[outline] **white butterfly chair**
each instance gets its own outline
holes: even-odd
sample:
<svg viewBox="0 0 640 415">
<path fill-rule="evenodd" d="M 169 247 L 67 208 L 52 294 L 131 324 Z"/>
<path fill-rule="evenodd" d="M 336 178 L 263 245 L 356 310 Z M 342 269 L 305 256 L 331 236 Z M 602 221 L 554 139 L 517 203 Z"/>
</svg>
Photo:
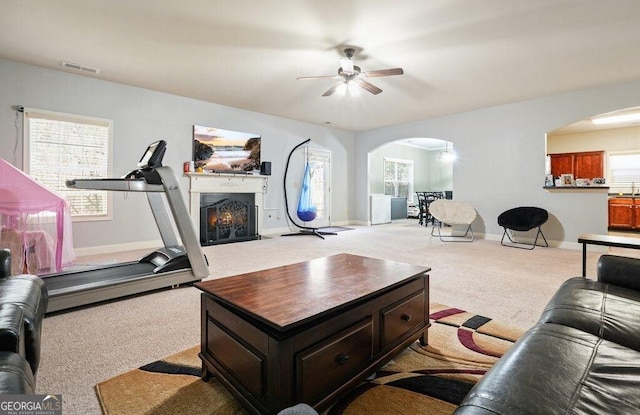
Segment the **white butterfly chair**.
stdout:
<svg viewBox="0 0 640 415">
<path fill-rule="evenodd" d="M 471 225 L 477 215 L 476 211 L 470 203 L 445 199 L 441 199 L 432 202 L 429 207 L 429 213 L 437 220 L 437 224 L 432 227 L 431 234 L 433 237 L 435 229 L 437 229 L 439 239 L 444 242 L 473 242 L 475 239 Z M 453 233 L 444 237 L 441 233 L 441 228 L 444 223 L 453 227 L 458 226 L 467 226 L 464 235 L 453 235 Z"/>
</svg>

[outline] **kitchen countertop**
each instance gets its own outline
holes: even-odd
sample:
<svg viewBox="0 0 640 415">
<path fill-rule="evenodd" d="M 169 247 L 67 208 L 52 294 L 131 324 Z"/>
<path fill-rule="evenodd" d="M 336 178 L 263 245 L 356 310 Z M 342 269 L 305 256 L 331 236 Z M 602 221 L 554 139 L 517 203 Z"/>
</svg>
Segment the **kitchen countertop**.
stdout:
<svg viewBox="0 0 640 415">
<path fill-rule="evenodd" d="M 640 194 L 637 194 L 633 195 L 629 193 L 625 193 L 621 195 L 618 193 L 610 193 L 607 195 L 611 198 L 640 198 Z"/>
<path fill-rule="evenodd" d="M 610 186 L 604 185 L 591 185 L 587 186 L 543 186 L 543 189 L 548 190 L 604 190 L 608 190 Z"/>
</svg>

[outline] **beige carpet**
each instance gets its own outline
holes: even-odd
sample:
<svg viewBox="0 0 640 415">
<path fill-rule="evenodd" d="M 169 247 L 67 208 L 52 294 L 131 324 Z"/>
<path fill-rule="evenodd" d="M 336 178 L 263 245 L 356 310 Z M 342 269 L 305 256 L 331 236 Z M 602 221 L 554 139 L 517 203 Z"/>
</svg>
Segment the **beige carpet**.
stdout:
<svg viewBox="0 0 640 415">
<path fill-rule="evenodd" d="M 378 371 L 374 380 L 364 383 L 338 402 L 328 411 L 329 415 L 416 414 L 451 414 L 457 405 L 477 381 L 515 341 L 524 330 L 456 308 L 433 303 L 430 308 L 433 326 L 429 329 L 429 344 L 423 347 L 416 342 Z M 213 379 L 206 383 L 200 380 L 199 345 L 179 353 L 122 374 L 98 384 L 96 390 L 104 415 L 182 414 L 201 415 L 205 414 L 236 415 L 248 414 L 217 380 Z"/>
<path fill-rule="evenodd" d="M 495 316 L 504 322 L 528 328 L 535 322 L 560 283 L 581 273 L 581 251 L 553 248 L 539 248 L 529 251 L 501 247 L 498 241 L 479 240 L 466 244 L 443 243 L 429 236 L 429 229 L 417 224 L 417 219 L 367 227 L 353 226 L 354 230 L 339 233 L 324 240 L 311 236 L 285 237 L 272 237 L 262 240 L 204 248 L 209 261 L 211 276 L 215 278 L 301 261 L 342 252 L 369 256 L 431 267 L 430 282 L 432 302 L 457 305 L 486 316 Z M 65 415 L 101 414 L 94 388 L 97 383 L 186 349 L 200 342 L 200 305 L 199 290 L 187 287 L 153 293 L 49 317 L 44 320 L 41 364 L 37 379 L 37 392 L 63 394 Z M 590 254 L 588 260 L 590 275 L 594 274 L 598 254 Z M 114 256 L 102 259 L 112 261 Z"/>
</svg>

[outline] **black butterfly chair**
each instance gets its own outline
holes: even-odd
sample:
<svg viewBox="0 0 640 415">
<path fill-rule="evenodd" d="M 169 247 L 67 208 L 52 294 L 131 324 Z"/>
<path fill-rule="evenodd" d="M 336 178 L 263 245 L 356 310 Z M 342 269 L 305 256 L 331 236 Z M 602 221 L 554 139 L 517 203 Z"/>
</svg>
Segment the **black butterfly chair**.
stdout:
<svg viewBox="0 0 640 415">
<path fill-rule="evenodd" d="M 501 244 L 504 246 L 531 250 L 535 248 L 539 235 L 543 238 L 545 245 L 540 246 L 549 247 L 548 243 L 541 230 L 541 226 L 548 220 L 548 212 L 544 209 L 536 207 L 517 207 L 501 213 L 498 217 L 498 224 L 504 228 L 504 233 L 502 237 Z M 537 232 L 533 244 L 514 241 L 508 230 L 514 231 L 525 232 L 533 229 L 537 227 Z M 511 244 L 505 244 L 504 241 L 506 235 Z M 521 245 L 532 246 L 528 248 Z"/>
</svg>

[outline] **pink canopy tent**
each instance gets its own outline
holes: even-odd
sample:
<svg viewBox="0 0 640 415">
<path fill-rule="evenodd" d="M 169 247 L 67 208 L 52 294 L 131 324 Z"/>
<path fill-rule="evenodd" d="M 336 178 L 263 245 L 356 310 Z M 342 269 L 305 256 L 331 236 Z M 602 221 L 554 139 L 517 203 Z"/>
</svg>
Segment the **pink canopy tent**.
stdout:
<svg viewBox="0 0 640 415">
<path fill-rule="evenodd" d="M 74 261 L 69 205 L 63 197 L 50 190 L 4 160 L 0 158 L 0 210 L 1 220 L 0 248 L 10 248 L 12 255 L 12 275 L 21 274 L 26 266 L 28 272 L 34 274 L 61 271 L 63 266 Z"/>
</svg>

